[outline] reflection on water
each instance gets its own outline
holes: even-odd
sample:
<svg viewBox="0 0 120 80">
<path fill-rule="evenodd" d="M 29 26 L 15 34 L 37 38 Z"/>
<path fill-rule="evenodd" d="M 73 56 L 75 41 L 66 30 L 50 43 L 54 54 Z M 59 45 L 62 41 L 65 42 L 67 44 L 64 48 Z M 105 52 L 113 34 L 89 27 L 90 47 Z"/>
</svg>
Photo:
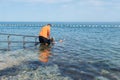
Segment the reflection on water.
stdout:
<svg viewBox="0 0 120 80">
<path fill-rule="evenodd" d="M 39 60 L 42 62 L 47 63 L 49 60 L 50 54 L 51 56 L 51 50 L 50 52 L 51 47 L 49 46 L 43 45 L 41 44 L 39 48 Z"/>
</svg>

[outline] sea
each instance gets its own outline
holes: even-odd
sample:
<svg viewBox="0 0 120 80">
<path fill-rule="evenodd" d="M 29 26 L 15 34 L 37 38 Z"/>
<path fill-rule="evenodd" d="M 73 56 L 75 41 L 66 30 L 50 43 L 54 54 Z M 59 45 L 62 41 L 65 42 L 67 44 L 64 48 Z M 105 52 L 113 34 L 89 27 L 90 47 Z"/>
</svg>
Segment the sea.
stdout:
<svg viewBox="0 0 120 80">
<path fill-rule="evenodd" d="M 0 22 L 0 80 L 120 80 L 120 22 Z M 53 37 L 55 41 L 54 44 L 50 45 L 47 49 L 48 51 L 41 50 L 41 46 L 38 42 L 38 35 L 41 28 L 47 24 L 52 24 L 51 31 L 51 37 Z M 45 60 L 41 60 L 41 55 L 45 53 L 45 54 L 49 53 L 50 55 L 45 58 Z M 36 42 L 39 44 L 31 43 L 27 43 L 31 41 L 31 42 L 35 41 L 35 37 L 36 35 Z M 26 43 L 21 42 L 25 39 Z M 24 44 L 25 48 L 22 48 Z M 34 36 L 34 37 L 30 37 L 30 36 Z M 10 48 L 10 50 L 6 49 Z M 11 41 L 16 41 L 14 42 Z"/>
</svg>

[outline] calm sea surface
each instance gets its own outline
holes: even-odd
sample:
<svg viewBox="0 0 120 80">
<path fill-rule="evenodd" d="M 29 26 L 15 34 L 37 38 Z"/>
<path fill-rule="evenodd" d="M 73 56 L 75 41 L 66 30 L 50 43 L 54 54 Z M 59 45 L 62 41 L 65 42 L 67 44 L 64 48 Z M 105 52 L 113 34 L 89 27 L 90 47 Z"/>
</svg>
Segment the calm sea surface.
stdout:
<svg viewBox="0 0 120 80">
<path fill-rule="evenodd" d="M 43 52 L 40 52 L 39 44 L 35 49 L 33 43 L 30 43 L 26 44 L 27 48 L 25 49 L 22 48 L 22 43 L 11 43 L 11 51 L 6 51 L 0 50 L 0 80 L 120 80 L 120 27 L 119 23 L 51 23 L 54 25 L 51 29 L 51 36 L 55 38 L 56 44 L 52 45 L 49 51 L 51 54 L 49 58 L 47 63 L 44 63 L 39 60 L 39 55 Z M 18 22 L 14 23 L 10 22 L 1 22 L 0 25 L 0 33 L 18 34 L 38 36 L 39 30 L 40 32 L 41 26 L 38 25 L 40 24 L 47 24 L 45 23 L 37 23 L 33 22 L 23 23 Z M 17 36 L 17 37 L 14 36 L 9 38 L 12 40 L 17 41 L 22 40 L 22 37 Z M 0 49 L 5 48 L 7 48 L 7 43 L 0 42 Z M 0 41 L 4 41 L 8 39 L 6 35 L 0 35 Z M 35 40 L 32 38 L 26 38 L 26 41 Z M 64 42 L 59 42 L 59 40 L 61 40 Z M 9 24 L 15 24 L 13 25 L 9 26 L 11 25 Z M 55 24 L 59 24 L 58 26 Z M 7 24 L 5 25 L 2 24 Z M 33 46 L 31 47 L 28 46 Z"/>
</svg>

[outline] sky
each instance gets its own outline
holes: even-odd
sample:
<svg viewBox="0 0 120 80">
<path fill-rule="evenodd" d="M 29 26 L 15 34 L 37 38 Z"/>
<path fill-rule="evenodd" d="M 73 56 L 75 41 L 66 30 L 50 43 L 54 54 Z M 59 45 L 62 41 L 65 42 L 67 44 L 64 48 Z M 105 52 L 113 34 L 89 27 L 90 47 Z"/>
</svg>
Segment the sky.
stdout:
<svg viewBox="0 0 120 80">
<path fill-rule="evenodd" d="M 0 0 L 0 21 L 14 21 L 31 22 L 120 22 L 120 0 Z"/>
</svg>

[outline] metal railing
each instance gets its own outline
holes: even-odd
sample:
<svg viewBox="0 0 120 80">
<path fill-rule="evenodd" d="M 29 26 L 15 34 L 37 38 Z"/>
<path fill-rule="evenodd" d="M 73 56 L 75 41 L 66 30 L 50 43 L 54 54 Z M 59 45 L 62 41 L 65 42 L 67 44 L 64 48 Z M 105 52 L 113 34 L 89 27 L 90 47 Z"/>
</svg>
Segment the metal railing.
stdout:
<svg viewBox="0 0 120 80">
<path fill-rule="evenodd" d="M 11 49 L 10 46 L 12 43 L 22 43 L 23 47 L 24 48 L 25 48 L 25 44 L 28 43 L 34 43 L 35 44 L 40 42 L 37 41 L 38 37 L 38 36 L 25 35 L 13 34 L 0 33 L 0 35 L 4 35 L 2 36 L 6 35 L 7 39 L 8 40 L 3 41 L 5 40 L 1 41 L 0 39 L 0 43 L 7 43 L 8 45 L 7 46 L 7 50 L 10 50 Z M 20 41 L 16 41 L 10 40 L 10 38 L 11 36 L 22 37 L 22 40 Z M 34 38 L 34 41 L 25 41 L 26 37 L 27 38 L 30 37 Z"/>
</svg>

